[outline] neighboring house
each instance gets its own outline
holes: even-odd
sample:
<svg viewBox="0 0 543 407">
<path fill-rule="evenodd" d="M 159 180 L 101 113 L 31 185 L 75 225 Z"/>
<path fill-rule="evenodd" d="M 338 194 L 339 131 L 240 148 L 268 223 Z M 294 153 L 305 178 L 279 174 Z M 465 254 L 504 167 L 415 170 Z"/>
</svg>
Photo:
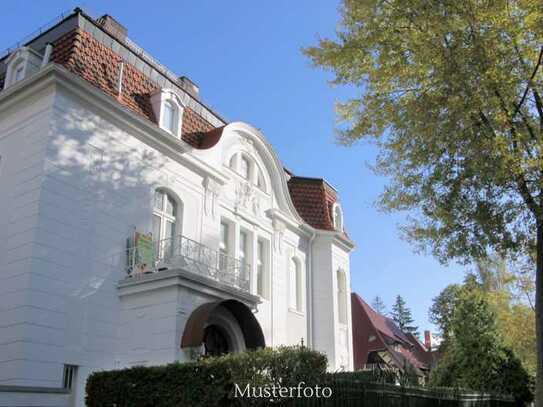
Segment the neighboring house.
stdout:
<svg viewBox="0 0 543 407">
<path fill-rule="evenodd" d="M 34 405 L 83 406 L 85 380 L 92 371 L 190 360 L 201 353 L 214 355 L 267 346 L 304 344 L 327 354 L 330 370 L 353 369 L 350 291 L 350 253 L 355 246 L 344 231 L 343 214 L 336 190 L 322 179 L 299 177 L 284 169 L 270 143 L 258 129 L 244 122 L 228 123 L 200 100 L 198 87 L 185 77 L 177 77 L 128 39 L 126 29 L 108 15 L 95 20 L 78 9 L 0 60 L 0 406 Z"/>
<path fill-rule="evenodd" d="M 351 297 L 354 365 L 355 370 L 368 369 L 390 369 L 418 376 L 423 380 L 427 375 L 434 362 L 435 354 L 418 340 L 413 334 L 404 332 L 398 327 L 392 319 L 378 313 L 371 307 L 356 293 L 352 293 Z M 425 332 L 425 336 L 429 339 L 429 332 Z"/>
</svg>

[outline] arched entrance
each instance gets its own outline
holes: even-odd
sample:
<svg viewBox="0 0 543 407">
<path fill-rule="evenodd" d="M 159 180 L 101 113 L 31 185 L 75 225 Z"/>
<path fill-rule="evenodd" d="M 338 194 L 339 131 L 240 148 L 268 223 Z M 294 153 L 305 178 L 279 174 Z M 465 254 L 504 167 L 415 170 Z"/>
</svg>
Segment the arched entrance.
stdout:
<svg viewBox="0 0 543 407">
<path fill-rule="evenodd" d="M 185 326 L 181 343 L 181 348 L 203 347 L 204 353 L 211 356 L 219 356 L 226 353 L 243 351 L 247 349 L 255 349 L 265 347 L 265 342 L 261 327 L 250 309 L 245 304 L 232 299 L 203 304 L 192 312 Z"/>
</svg>

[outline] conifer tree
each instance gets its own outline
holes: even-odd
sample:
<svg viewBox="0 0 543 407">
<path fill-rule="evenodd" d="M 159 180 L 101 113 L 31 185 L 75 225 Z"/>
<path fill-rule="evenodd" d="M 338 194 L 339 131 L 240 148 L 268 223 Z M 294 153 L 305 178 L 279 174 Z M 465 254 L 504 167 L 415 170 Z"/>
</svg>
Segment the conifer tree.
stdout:
<svg viewBox="0 0 543 407">
<path fill-rule="evenodd" d="M 392 312 L 391 314 L 392 318 L 400 328 L 403 332 L 409 332 L 418 337 L 419 335 L 417 326 L 414 326 L 414 321 L 412 317 L 410 309 L 406 305 L 405 301 L 399 294 L 392 308 Z"/>
<path fill-rule="evenodd" d="M 382 315 L 385 315 L 386 313 L 386 306 L 381 297 L 377 295 L 374 299 L 371 306 L 376 312 Z"/>
</svg>

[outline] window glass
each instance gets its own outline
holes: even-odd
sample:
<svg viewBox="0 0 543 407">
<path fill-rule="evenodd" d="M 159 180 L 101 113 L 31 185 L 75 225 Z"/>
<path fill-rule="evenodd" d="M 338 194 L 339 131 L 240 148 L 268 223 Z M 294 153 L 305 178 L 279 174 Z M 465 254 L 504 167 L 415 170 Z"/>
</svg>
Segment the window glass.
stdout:
<svg viewBox="0 0 543 407">
<path fill-rule="evenodd" d="M 16 82 L 23 79 L 24 65 L 24 64 L 25 63 L 21 62 L 16 66 L 15 70 L 14 81 Z"/>
<path fill-rule="evenodd" d="M 239 246 L 239 258 L 240 262 L 244 267 L 247 263 L 247 245 L 248 241 L 247 234 L 245 231 L 240 231 Z"/>
<path fill-rule="evenodd" d="M 175 223 L 169 220 L 166 220 L 165 225 L 165 233 L 164 238 L 167 239 L 173 238 L 175 235 Z"/>
<path fill-rule="evenodd" d="M 166 195 L 166 212 L 167 214 L 175 217 L 176 215 L 176 206 L 175 202 L 170 195 Z"/>
<path fill-rule="evenodd" d="M 233 170 L 236 170 L 236 159 L 237 155 L 235 153 L 230 159 L 229 164 L 229 168 Z"/>
<path fill-rule="evenodd" d="M 258 240 L 257 245 L 257 263 L 256 261 L 257 269 L 257 294 L 263 297 L 265 296 L 264 289 L 264 243 L 262 240 Z"/>
<path fill-rule="evenodd" d="M 261 171 L 259 169 L 257 179 L 257 187 L 263 190 L 265 190 L 265 186 L 263 178 L 263 175 Z"/>
<path fill-rule="evenodd" d="M 228 252 L 228 226 L 225 222 L 221 222 L 221 233 L 220 250 L 223 254 L 227 254 Z"/>
<path fill-rule="evenodd" d="M 160 240 L 161 220 L 160 216 L 156 215 L 153 215 L 153 231 L 152 229 L 153 239 L 156 240 Z"/>
<path fill-rule="evenodd" d="M 154 205 L 155 209 L 161 210 L 163 209 L 164 193 L 160 191 L 156 190 L 158 191 L 155 191 L 154 200 Z"/>
<path fill-rule="evenodd" d="M 250 166 L 249 161 L 247 157 L 243 157 L 241 158 L 240 167 L 240 173 L 243 178 L 248 179 L 249 177 L 249 170 Z"/>
<path fill-rule="evenodd" d="M 154 196 L 153 225 L 153 238 L 155 241 L 169 239 L 175 236 L 176 228 L 177 204 L 173 197 L 163 191 L 157 190 Z"/>
<path fill-rule="evenodd" d="M 164 104 L 163 121 L 163 125 L 165 129 L 169 131 L 173 134 L 177 134 L 176 128 L 177 124 L 177 111 L 175 107 L 172 102 L 166 101 Z"/>
</svg>

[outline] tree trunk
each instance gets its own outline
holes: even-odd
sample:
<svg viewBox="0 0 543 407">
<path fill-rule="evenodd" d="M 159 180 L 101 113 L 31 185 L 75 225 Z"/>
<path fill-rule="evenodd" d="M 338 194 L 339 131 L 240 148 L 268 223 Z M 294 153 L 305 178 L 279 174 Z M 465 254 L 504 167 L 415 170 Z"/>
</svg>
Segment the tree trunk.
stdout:
<svg viewBox="0 0 543 407">
<path fill-rule="evenodd" d="M 536 276 L 536 296 L 535 300 L 536 320 L 536 331 L 537 353 L 537 373 L 535 394 L 536 402 L 536 407 L 543 407 L 543 222 L 538 221 L 537 230 L 537 239 L 536 243 L 537 247 Z"/>
</svg>

